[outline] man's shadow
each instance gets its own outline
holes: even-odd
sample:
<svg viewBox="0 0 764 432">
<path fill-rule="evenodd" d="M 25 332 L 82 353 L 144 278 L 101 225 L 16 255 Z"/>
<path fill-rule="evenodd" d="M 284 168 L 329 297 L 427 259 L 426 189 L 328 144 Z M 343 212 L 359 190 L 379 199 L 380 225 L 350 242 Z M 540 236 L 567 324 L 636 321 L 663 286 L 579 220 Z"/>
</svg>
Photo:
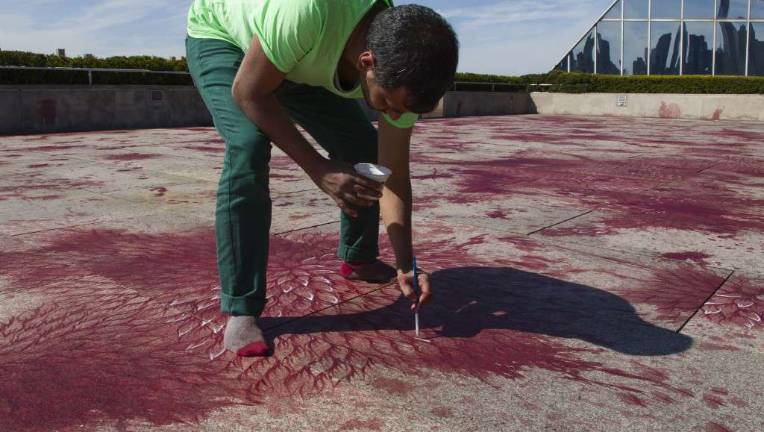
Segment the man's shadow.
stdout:
<svg viewBox="0 0 764 432">
<path fill-rule="evenodd" d="M 449 338 L 472 338 L 487 328 L 539 334 L 555 337 L 577 339 L 628 355 L 649 356 L 674 354 L 687 350 L 692 344 L 692 339 L 669 329 L 656 326 L 642 319 L 629 302 L 609 292 L 587 286 L 510 268 L 474 267 L 463 267 L 437 271 L 431 274 L 431 282 L 435 289 L 436 300 L 424 308 L 421 314 L 421 326 L 428 337 Z M 377 292 L 355 300 L 339 307 L 344 311 L 336 315 L 331 308 L 320 313 L 299 318 L 262 318 L 261 323 L 270 341 L 283 334 L 306 334 L 324 332 L 340 332 L 397 330 L 411 332 L 413 323 L 409 301 L 400 296 L 393 298 Z M 366 309 L 352 305 L 365 302 Z"/>
</svg>

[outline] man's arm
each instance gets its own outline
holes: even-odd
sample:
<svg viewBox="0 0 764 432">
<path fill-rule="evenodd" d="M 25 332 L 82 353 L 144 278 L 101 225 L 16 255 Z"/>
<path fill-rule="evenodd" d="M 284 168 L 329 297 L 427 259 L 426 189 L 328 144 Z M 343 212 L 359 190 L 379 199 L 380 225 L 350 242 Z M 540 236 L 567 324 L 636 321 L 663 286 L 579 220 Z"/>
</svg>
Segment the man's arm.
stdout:
<svg viewBox="0 0 764 432">
<path fill-rule="evenodd" d="M 413 128 L 401 129 L 390 124 L 380 115 L 379 124 L 379 137 L 378 160 L 380 164 L 391 169 L 392 173 L 384 185 L 380 206 L 381 213 L 390 241 L 395 253 L 399 287 L 405 296 L 417 304 L 425 304 L 430 297 L 430 288 L 426 273 L 419 275 L 419 284 L 422 290 L 421 296 L 417 299 L 412 288 L 413 274 L 412 267 L 413 257 L 412 234 L 412 193 L 409 164 L 410 142 Z"/>
<path fill-rule="evenodd" d="M 245 115 L 268 135 L 272 141 L 300 166 L 322 190 L 332 197 L 340 208 L 351 216 L 357 215 L 352 206 L 369 206 L 380 197 L 378 185 L 356 174 L 352 169 L 330 161 L 321 156 L 304 138 L 292 123 L 273 93 L 285 79 L 285 74 L 278 70 L 265 54 L 257 37 L 255 37 L 249 50 L 245 55 L 232 85 L 232 96 Z"/>
</svg>

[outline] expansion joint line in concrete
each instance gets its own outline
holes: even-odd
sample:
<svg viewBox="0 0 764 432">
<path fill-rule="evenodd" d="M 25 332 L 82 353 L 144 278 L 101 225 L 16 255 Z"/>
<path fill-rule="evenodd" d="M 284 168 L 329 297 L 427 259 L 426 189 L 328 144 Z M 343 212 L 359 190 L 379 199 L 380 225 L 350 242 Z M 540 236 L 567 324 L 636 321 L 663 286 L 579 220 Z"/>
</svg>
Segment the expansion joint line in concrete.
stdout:
<svg viewBox="0 0 764 432">
<path fill-rule="evenodd" d="M 330 222 L 326 222 L 310 226 L 302 227 L 284 231 L 274 232 L 273 235 L 277 235 L 281 236 L 283 235 L 301 231 L 306 230 L 308 230 L 329 225 L 336 224 L 339 222 L 337 221 L 332 221 Z"/>
<path fill-rule="evenodd" d="M 725 285 L 735 272 L 733 269 L 729 273 L 719 285 L 700 305 L 696 310 L 676 331 L 676 333 L 681 333 L 684 328 L 698 313 L 709 300 Z"/>
<path fill-rule="evenodd" d="M 697 171 L 695 174 L 702 174 L 703 172 L 713 168 L 714 167 L 720 164 L 718 162 L 710 165 Z"/>
<path fill-rule="evenodd" d="M 529 236 L 540 232 L 546 229 L 563 224 L 570 221 L 589 214 L 593 212 L 595 210 L 589 210 L 585 212 L 574 216 L 564 220 L 541 228 L 526 234 L 527 235 Z"/>
</svg>

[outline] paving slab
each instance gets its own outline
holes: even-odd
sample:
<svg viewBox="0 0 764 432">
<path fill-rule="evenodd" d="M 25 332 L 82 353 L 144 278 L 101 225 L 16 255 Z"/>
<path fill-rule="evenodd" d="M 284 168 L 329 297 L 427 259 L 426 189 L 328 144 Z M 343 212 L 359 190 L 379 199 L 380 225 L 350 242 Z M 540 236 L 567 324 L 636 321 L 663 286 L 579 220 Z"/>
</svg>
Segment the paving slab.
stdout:
<svg viewBox="0 0 764 432">
<path fill-rule="evenodd" d="M 274 214 L 268 275 L 268 304 L 261 323 L 275 350 L 271 358 L 242 360 L 222 348 L 213 221 L 216 189 L 225 146 L 212 127 L 0 137 L 0 370 L 0 430 L 332 430 L 762 431 L 764 398 L 762 303 L 764 132 L 760 123 L 560 116 L 512 116 L 420 121 L 412 143 L 415 248 L 419 265 L 431 275 L 436 299 L 421 312 L 421 338 L 414 335 L 412 314 L 393 283 L 371 284 L 346 281 L 337 274 L 338 209 L 280 150 L 273 149 L 270 176 Z M 381 257 L 390 263 L 394 256 L 381 228 Z"/>
</svg>

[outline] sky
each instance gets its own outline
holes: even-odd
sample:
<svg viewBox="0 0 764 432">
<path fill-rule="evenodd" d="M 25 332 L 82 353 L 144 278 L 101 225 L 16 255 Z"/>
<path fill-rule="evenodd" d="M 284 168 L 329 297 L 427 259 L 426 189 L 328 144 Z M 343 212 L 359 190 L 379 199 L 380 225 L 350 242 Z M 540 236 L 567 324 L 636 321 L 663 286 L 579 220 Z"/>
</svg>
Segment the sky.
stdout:
<svg viewBox="0 0 764 432">
<path fill-rule="evenodd" d="M 0 0 L 0 49 L 52 53 L 58 48 L 66 48 L 67 55 L 74 56 L 90 53 L 100 57 L 119 55 L 154 55 L 164 57 L 183 57 L 186 14 L 192 0 Z M 461 43 L 459 71 L 514 75 L 549 71 L 591 26 L 613 0 L 419 0 L 413 1 L 397 0 L 395 4 L 416 3 L 431 7 L 447 18 L 455 28 Z"/>
</svg>

